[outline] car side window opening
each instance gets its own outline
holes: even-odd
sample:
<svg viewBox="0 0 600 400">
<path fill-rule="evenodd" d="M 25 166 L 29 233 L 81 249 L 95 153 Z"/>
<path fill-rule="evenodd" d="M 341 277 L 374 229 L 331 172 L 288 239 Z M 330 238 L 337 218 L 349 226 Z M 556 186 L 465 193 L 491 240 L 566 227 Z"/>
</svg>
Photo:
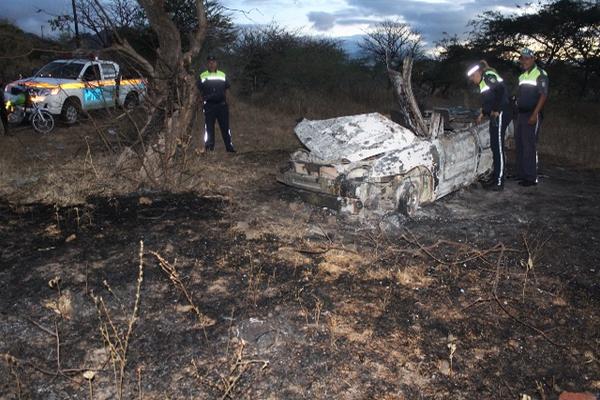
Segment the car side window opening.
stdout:
<svg viewBox="0 0 600 400">
<path fill-rule="evenodd" d="M 99 65 L 94 64 L 87 67 L 82 77 L 83 81 L 92 81 L 99 80 L 100 78 L 100 70 L 98 66 Z"/>
<path fill-rule="evenodd" d="M 115 66 L 112 64 L 102 64 L 102 71 L 104 79 L 115 79 L 117 76 L 117 72 Z"/>
<path fill-rule="evenodd" d="M 64 62 L 58 61 L 56 62 L 52 62 L 43 67 L 42 69 L 37 72 L 36 77 L 44 77 L 64 79 L 77 79 L 84 65 L 84 64 L 76 62 Z"/>
</svg>

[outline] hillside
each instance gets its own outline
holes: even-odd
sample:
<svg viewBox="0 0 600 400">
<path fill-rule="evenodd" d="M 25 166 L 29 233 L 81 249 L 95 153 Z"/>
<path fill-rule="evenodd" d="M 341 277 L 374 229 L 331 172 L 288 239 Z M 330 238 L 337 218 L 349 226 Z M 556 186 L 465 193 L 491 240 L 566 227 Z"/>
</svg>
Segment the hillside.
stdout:
<svg viewBox="0 0 600 400">
<path fill-rule="evenodd" d="M 36 70 L 48 62 L 57 58 L 57 54 L 65 50 L 60 44 L 54 41 L 41 39 L 39 36 L 25 32 L 15 26 L 11 23 L 6 21 L 0 21 L 0 85 L 18 78 L 20 73 L 25 76 L 30 74 L 32 70 Z"/>
</svg>

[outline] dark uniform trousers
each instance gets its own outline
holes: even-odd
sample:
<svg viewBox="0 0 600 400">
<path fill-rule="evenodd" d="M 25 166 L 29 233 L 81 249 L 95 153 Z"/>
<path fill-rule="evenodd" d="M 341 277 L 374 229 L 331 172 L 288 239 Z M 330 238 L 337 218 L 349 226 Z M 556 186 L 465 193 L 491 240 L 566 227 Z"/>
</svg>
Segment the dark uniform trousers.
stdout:
<svg viewBox="0 0 600 400">
<path fill-rule="evenodd" d="M 493 174 L 494 184 L 501 185 L 504 183 L 505 161 L 505 154 L 504 150 L 505 134 L 508 127 L 511 121 L 510 113 L 503 111 L 496 117 L 490 117 L 489 129 L 490 137 L 490 145 L 492 152 L 494 169 Z"/>
<path fill-rule="evenodd" d="M 517 161 L 518 175 L 520 178 L 530 182 L 537 182 L 537 144 L 542 117 L 540 114 L 535 125 L 531 125 L 527 122 L 531 116 L 531 112 L 524 113 L 520 112 L 517 118 L 517 124 L 515 136 L 517 155 Z"/>
<path fill-rule="evenodd" d="M 205 127 L 205 148 L 208 150 L 214 150 L 215 142 L 215 122 L 218 122 L 222 137 L 227 151 L 233 151 L 233 147 L 231 134 L 229 126 L 229 109 L 227 103 L 224 102 L 220 103 L 214 103 L 206 102 L 204 105 Z"/>
</svg>

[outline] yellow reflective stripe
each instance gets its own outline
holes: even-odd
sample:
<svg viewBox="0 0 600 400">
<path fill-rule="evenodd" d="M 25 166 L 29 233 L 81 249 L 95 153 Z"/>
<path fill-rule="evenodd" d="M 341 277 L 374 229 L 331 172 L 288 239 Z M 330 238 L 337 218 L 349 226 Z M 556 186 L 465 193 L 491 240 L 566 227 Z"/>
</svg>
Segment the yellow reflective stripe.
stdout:
<svg viewBox="0 0 600 400">
<path fill-rule="evenodd" d="M 123 80 L 121 81 L 121 85 L 138 85 L 146 83 L 141 79 L 126 79 L 128 80 Z"/>
<path fill-rule="evenodd" d="M 41 82 L 24 82 L 23 85 L 34 88 L 57 90 L 60 89 L 66 90 L 73 89 L 82 89 L 87 87 L 96 88 L 111 86 L 116 86 L 116 79 L 107 79 L 109 80 L 95 81 L 86 83 L 80 82 L 72 82 L 64 83 L 60 85 L 55 85 L 47 83 Z M 140 85 L 146 83 L 141 79 L 130 79 L 126 80 L 122 80 L 120 85 Z"/>
<path fill-rule="evenodd" d="M 23 85 L 25 86 L 37 88 L 46 88 L 51 89 L 56 88 L 59 86 L 43 82 L 24 82 Z"/>
<path fill-rule="evenodd" d="M 485 87 L 480 88 L 480 92 L 482 93 L 487 91 L 491 89 L 490 88 L 489 86 L 485 86 Z"/>
<path fill-rule="evenodd" d="M 84 88 L 85 86 L 86 85 L 80 82 L 72 82 L 70 83 L 65 83 L 60 85 L 60 88 L 63 89 L 75 89 Z"/>
</svg>

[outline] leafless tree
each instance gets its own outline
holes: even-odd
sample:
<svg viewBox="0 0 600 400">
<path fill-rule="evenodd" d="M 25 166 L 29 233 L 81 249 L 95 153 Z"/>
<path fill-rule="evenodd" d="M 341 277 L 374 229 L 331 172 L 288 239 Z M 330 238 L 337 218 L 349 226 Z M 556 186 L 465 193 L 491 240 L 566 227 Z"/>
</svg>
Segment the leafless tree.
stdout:
<svg viewBox="0 0 600 400">
<path fill-rule="evenodd" d="M 398 20 L 387 19 L 375 25 L 367 32 L 363 40 L 359 45 L 361 49 L 376 61 L 380 63 L 386 63 L 387 59 L 391 65 L 395 67 L 401 66 L 404 59 L 409 56 L 413 59 L 420 57 L 423 52 L 422 38 L 420 34 L 412 29 L 409 25 Z"/>
<path fill-rule="evenodd" d="M 75 5 L 77 10 L 79 23 L 85 30 L 94 34 L 94 38 L 103 47 L 110 45 L 111 34 L 110 36 L 111 27 L 124 28 L 139 28 L 145 24 L 146 19 L 143 11 L 135 0 L 113 0 L 106 2 L 98 3 L 94 1 L 84 0 L 75 0 Z M 73 23 L 73 17 L 70 13 L 56 16 L 49 21 L 51 28 L 62 32 L 71 32 L 71 27 Z"/>
<path fill-rule="evenodd" d="M 144 171 L 155 184 L 161 182 L 167 185 L 172 177 L 169 173 L 173 164 L 178 144 L 182 144 L 182 137 L 190 134 L 199 105 L 198 93 L 195 84 L 195 76 L 191 69 L 192 61 L 201 51 L 208 29 L 208 22 L 204 0 L 195 0 L 195 13 L 198 23 L 196 27 L 189 35 L 184 49 L 182 34 L 171 15 L 165 8 L 165 0 L 138 0 L 146 15 L 150 26 L 157 35 L 159 47 L 156 51 L 156 61 L 152 64 L 116 35 L 119 43 L 115 46 L 126 55 L 134 59 L 144 68 L 149 80 L 150 101 L 148 103 L 148 116 L 145 124 L 141 130 L 140 135 L 146 145 L 144 149 Z"/>
</svg>

